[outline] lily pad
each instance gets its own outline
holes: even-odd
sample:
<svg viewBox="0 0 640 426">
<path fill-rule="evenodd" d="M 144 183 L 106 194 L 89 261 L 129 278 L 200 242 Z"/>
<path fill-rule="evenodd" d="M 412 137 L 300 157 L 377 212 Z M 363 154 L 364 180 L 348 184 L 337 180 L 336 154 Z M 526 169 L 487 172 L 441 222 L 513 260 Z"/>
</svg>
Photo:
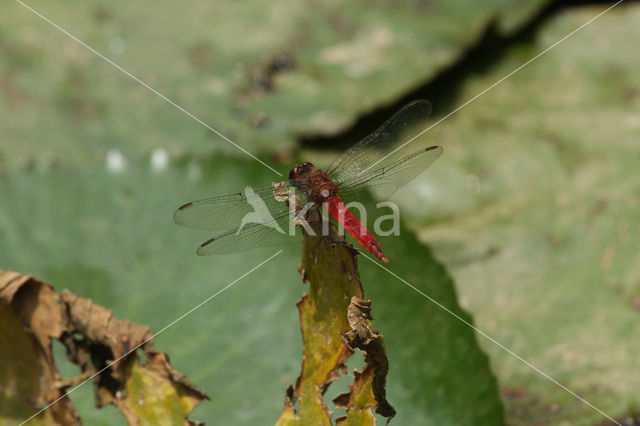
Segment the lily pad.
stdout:
<svg viewBox="0 0 640 426">
<path fill-rule="evenodd" d="M 290 0 L 274 2 L 190 2 L 188 7 L 178 3 L 137 2 L 92 0 L 75 5 L 34 0 L 26 4 L 243 147 L 254 153 L 293 149 L 298 134 L 333 133 L 349 124 L 361 113 L 388 102 L 425 81 L 450 64 L 478 40 L 491 21 L 505 22 L 505 31 L 527 20 L 543 1 L 494 0 L 490 2 L 446 1 L 417 1 L 394 3 L 362 1 L 301 2 Z M 0 85 L 4 102 L 0 103 L 0 114 L 4 136 L 0 142 L 0 170 L 25 167 L 46 168 L 55 163 L 74 165 L 104 160 L 110 151 L 117 150 L 126 157 L 147 155 L 158 147 L 174 155 L 220 151 L 240 156 L 246 155 L 18 3 L 5 6 L 0 17 Z"/>
<path fill-rule="evenodd" d="M 640 274 L 637 241 L 640 188 L 637 171 L 640 155 L 640 61 L 636 51 L 640 9 L 636 4 L 616 7 L 424 135 L 425 140 L 444 145 L 445 154 L 426 176 L 412 183 L 395 198 L 420 231 L 421 240 L 429 243 L 435 254 L 450 269 L 460 292 L 461 304 L 472 312 L 480 328 L 612 417 L 619 418 L 638 411 L 640 378 L 636 373 L 640 347 L 631 330 L 637 329 L 640 294 Z M 595 424 L 608 419 L 493 344 L 481 338 L 483 348 L 489 352 L 502 389 L 510 424 Z M 463 103 L 604 10 L 600 7 L 581 7 L 562 13 L 546 24 L 534 44 L 516 47 L 489 72 L 469 81 L 459 98 Z"/>
<path fill-rule="evenodd" d="M 275 423 L 281 412 L 286 388 L 298 375 L 302 350 L 296 303 L 308 284 L 302 284 L 297 268 L 302 247 L 294 244 L 246 277 L 241 276 L 277 252 L 274 247 L 215 257 L 196 257 L 196 245 L 210 237 L 206 232 L 184 230 L 170 220 L 174 209 L 183 203 L 204 196 L 235 191 L 245 185 L 269 182 L 271 174 L 253 163 L 218 157 L 201 162 L 172 163 L 161 172 L 150 170 L 146 164 L 133 164 L 118 174 L 99 167 L 76 170 L 60 169 L 7 173 L 0 182 L 0 191 L 5 199 L 15 201 L 0 204 L 0 267 L 24 271 L 68 285 L 71 291 L 114 310 L 114 316 L 149 325 L 153 332 L 163 331 L 154 339 L 155 348 L 170 355 L 172 364 L 212 397 L 195 408 L 192 417 L 212 423 L 246 425 Z M 365 259 L 360 259 L 360 270 L 366 298 L 373 299 L 375 324 L 384 334 L 389 363 L 386 398 L 397 410 L 397 424 L 463 424 L 492 425 L 501 424 L 502 407 L 493 375 L 471 329 Z M 458 307 L 453 284 L 444 269 L 410 233 L 403 231 L 402 236 L 381 238 L 391 269 L 468 321 L 470 317 Z M 69 396 L 87 424 L 115 424 L 120 414 L 90 408 L 93 396 L 80 389 Z M 181 315 L 241 277 L 239 281 L 167 329 L 162 329 Z M 332 389 L 324 398 L 328 406 L 341 389 Z M 332 408 L 335 417 L 345 413 Z"/>
</svg>

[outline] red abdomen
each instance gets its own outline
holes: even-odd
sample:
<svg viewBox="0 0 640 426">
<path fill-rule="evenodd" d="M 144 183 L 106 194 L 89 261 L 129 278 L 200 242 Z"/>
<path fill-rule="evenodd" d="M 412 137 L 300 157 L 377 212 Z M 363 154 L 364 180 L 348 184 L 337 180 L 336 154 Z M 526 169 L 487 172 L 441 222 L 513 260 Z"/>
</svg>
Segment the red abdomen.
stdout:
<svg viewBox="0 0 640 426">
<path fill-rule="evenodd" d="M 333 196 L 327 199 L 329 214 L 334 218 L 367 250 L 386 263 L 388 260 L 375 238 L 350 210 L 346 206 L 342 200 L 337 196 Z"/>
</svg>

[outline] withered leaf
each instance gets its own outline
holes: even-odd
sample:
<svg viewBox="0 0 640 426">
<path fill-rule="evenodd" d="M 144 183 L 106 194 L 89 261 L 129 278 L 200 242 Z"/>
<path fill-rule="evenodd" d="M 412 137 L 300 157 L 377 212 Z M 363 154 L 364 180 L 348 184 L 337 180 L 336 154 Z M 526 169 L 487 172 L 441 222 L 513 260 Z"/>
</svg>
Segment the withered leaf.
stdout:
<svg viewBox="0 0 640 426">
<path fill-rule="evenodd" d="M 66 425 L 82 424 L 70 400 L 64 395 L 65 390 L 81 383 L 98 372 L 95 382 L 97 407 L 112 403 L 119 409 L 131 425 L 148 424 L 179 424 L 192 425 L 197 423 L 186 417 L 207 395 L 172 367 L 166 354 L 154 351 L 151 330 L 146 326 L 115 318 L 112 311 L 65 290 L 59 296 L 51 286 L 34 277 L 8 271 L 0 271 L 0 340 L 9 344 L 0 345 L 0 360 L 3 364 L 0 375 L 0 419 L 7 418 L 24 420 L 48 404 L 56 402 L 38 416 L 45 424 Z M 67 347 L 68 359 L 80 367 L 82 374 L 78 377 L 62 381 L 51 352 L 52 339 L 58 339 Z M 147 356 L 147 362 L 140 363 L 140 352 Z"/>
<path fill-rule="evenodd" d="M 386 401 L 386 377 L 389 369 L 389 365 L 382 337 L 377 331 L 371 328 L 371 301 L 353 296 L 349 306 L 347 316 L 351 330 L 344 335 L 345 339 L 350 347 L 357 348 L 363 351 L 366 365 L 362 372 L 354 371 L 355 381 L 350 387 L 350 392 L 338 396 L 334 401 L 335 405 L 348 410 L 357 408 L 360 412 L 365 408 L 374 408 L 377 413 L 390 419 L 396 415 L 395 409 Z M 372 392 L 374 403 L 361 395 Z"/>
<path fill-rule="evenodd" d="M 60 337 L 65 328 L 65 316 L 57 295 L 51 286 L 31 276 L 9 271 L 0 271 L 0 359 L 2 366 L 0 373 L 0 420 L 4 419 L 25 420 L 39 410 L 41 406 L 58 399 L 58 402 L 37 417 L 44 423 L 55 425 L 75 425 L 80 423 L 80 419 L 70 400 L 64 396 L 64 389 L 55 386 L 62 379 L 54 363 L 51 348 L 52 339 Z"/>
<path fill-rule="evenodd" d="M 303 254 L 299 269 L 304 282 L 310 282 L 309 292 L 297 304 L 299 311 L 303 344 L 303 355 L 301 371 L 294 387 L 288 390 L 283 413 L 276 425 L 331 424 L 331 413 L 322 398 L 331 383 L 338 379 L 340 371 L 346 370 L 344 364 L 354 353 L 353 349 L 357 348 L 365 352 L 366 365 L 362 373 L 356 370 L 354 382 L 351 386 L 351 392 L 338 396 L 334 401 L 335 407 L 346 410 L 346 415 L 336 419 L 336 424 L 373 425 L 375 421 L 371 408 L 390 419 L 396 412 L 386 400 L 385 384 L 388 367 L 382 336 L 371 329 L 370 301 L 363 300 L 363 290 L 357 267 L 357 251 L 335 234 L 335 228 L 331 227 L 332 233 L 329 237 L 305 235 Z"/>
</svg>

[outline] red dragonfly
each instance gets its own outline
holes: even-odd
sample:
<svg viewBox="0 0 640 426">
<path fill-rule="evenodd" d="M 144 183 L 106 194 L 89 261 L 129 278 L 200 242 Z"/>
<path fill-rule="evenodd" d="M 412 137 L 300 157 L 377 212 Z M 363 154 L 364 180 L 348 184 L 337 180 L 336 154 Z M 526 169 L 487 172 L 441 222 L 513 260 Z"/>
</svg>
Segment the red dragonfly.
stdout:
<svg viewBox="0 0 640 426">
<path fill-rule="evenodd" d="M 298 163 L 289 172 L 289 181 L 257 188 L 247 188 L 245 192 L 193 201 L 182 206 L 174 213 L 174 220 L 177 224 L 192 228 L 216 232 L 217 236 L 203 243 L 197 250 L 197 255 L 208 255 L 241 251 L 261 246 L 273 246 L 296 241 L 295 232 L 286 232 L 293 229 L 292 218 L 303 219 L 301 213 L 306 214 L 312 208 L 323 206 L 328 213 L 367 250 L 384 262 L 389 261 L 376 239 L 348 208 L 343 200 L 364 201 L 373 197 L 380 200 L 390 197 L 397 189 L 417 176 L 442 154 L 443 149 L 437 145 L 406 154 L 407 145 L 402 144 L 406 131 L 428 118 L 432 109 L 430 103 L 419 99 L 408 104 L 384 123 L 381 127 L 340 155 L 326 171 L 317 169 L 309 162 Z"/>
</svg>

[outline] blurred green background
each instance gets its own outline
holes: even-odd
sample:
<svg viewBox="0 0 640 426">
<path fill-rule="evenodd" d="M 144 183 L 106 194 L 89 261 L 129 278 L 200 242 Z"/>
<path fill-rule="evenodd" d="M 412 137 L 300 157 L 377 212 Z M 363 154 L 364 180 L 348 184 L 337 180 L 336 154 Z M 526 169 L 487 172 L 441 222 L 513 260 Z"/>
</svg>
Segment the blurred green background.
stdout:
<svg viewBox="0 0 640 426">
<path fill-rule="evenodd" d="M 620 419 L 640 413 L 640 346 L 637 333 L 640 311 L 640 255 L 638 244 L 640 181 L 640 57 L 637 53 L 640 5 L 625 1 L 425 134 L 415 146 L 441 144 L 446 153 L 425 173 L 393 196 L 403 213 L 403 235 L 380 240 L 390 259 L 389 268 L 614 418 Z M 284 174 L 302 157 L 322 166 L 413 98 L 428 98 L 434 105 L 433 123 L 609 7 L 611 3 L 496 0 L 486 2 L 440 1 L 369 2 L 361 1 L 129 2 L 121 1 L 51 2 L 29 1 L 31 7 Z M 208 259 L 194 256 L 195 247 L 211 235 L 176 227 L 170 217 L 183 202 L 276 181 L 279 177 L 16 2 L 0 5 L 0 268 L 33 274 L 114 310 L 117 317 L 147 324 L 156 331 L 275 252 L 273 247 Z M 362 280 L 389 352 L 388 399 L 398 410 L 395 425 L 581 425 L 608 424 L 606 418 L 371 263 L 361 261 Z M 274 423 L 281 411 L 286 385 L 295 381 L 299 369 L 301 345 L 295 303 L 305 289 L 296 270 L 301 247 L 292 247 L 156 338 L 156 349 L 169 353 L 173 364 L 213 397 L 196 409 L 192 417 L 213 424 L 253 425 Z M 87 384 L 71 395 L 86 424 L 121 424 L 125 422 L 115 408 L 94 409 L 92 388 Z M 352 380 L 344 377 L 327 392 L 327 403 Z M 70 365 L 62 365 L 65 378 L 79 373 Z M 61 345 L 55 347 L 60 363 L 65 364 Z"/>
</svg>

